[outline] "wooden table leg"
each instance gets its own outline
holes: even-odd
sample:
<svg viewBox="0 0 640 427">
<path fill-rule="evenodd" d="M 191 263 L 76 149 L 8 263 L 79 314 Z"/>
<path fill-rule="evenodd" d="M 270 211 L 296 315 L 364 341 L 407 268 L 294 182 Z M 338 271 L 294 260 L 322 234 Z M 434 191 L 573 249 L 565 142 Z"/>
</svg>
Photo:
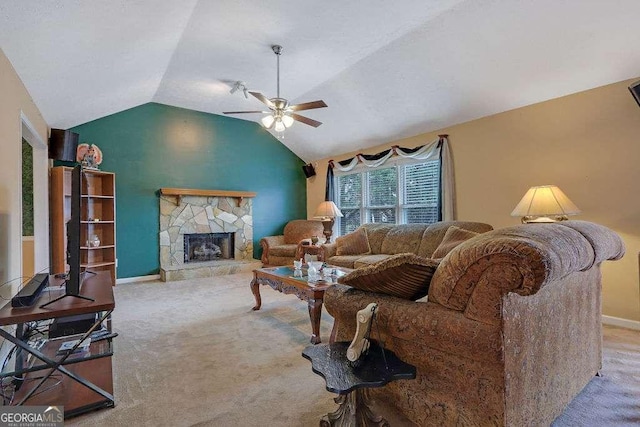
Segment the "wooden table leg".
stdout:
<svg viewBox="0 0 640 427">
<path fill-rule="evenodd" d="M 317 344 L 321 342 L 320 333 L 320 322 L 323 302 L 322 299 L 314 299 L 310 298 L 308 301 L 308 309 L 312 327 L 312 334 L 310 342 L 313 344 Z"/>
<path fill-rule="evenodd" d="M 260 310 L 261 306 L 261 297 L 259 287 L 260 285 L 256 278 L 254 273 L 254 278 L 251 283 L 250 286 L 256 302 L 256 305 L 251 309 L 255 311 Z"/>
<path fill-rule="evenodd" d="M 320 422 L 320 427 L 349 426 L 364 426 L 389 427 L 389 423 L 380 415 L 374 414 L 370 407 L 368 393 L 368 389 L 357 389 L 347 394 L 340 395 L 333 400 L 340 405 L 337 410 L 324 416 Z"/>
</svg>

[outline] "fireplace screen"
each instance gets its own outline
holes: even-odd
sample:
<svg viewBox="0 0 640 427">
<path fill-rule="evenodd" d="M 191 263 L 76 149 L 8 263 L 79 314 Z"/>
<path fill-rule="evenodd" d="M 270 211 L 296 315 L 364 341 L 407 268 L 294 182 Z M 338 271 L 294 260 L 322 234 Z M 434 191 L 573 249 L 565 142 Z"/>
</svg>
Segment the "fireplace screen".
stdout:
<svg viewBox="0 0 640 427">
<path fill-rule="evenodd" d="M 209 261 L 223 259 L 234 259 L 234 233 L 199 233 L 195 234 L 184 234 L 184 263 Z"/>
</svg>

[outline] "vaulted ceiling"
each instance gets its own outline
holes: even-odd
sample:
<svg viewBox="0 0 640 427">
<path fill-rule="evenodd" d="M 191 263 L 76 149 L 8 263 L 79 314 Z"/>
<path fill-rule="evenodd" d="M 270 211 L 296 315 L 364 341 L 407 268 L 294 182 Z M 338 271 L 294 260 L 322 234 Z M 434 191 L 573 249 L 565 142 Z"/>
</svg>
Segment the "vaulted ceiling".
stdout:
<svg viewBox="0 0 640 427">
<path fill-rule="evenodd" d="M 67 128 L 152 101 L 217 114 L 228 111 L 265 109 L 257 99 L 229 92 L 236 80 L 246 81 L 248 88 L 274 98 L 276 91 L 276 58 L 269 46 L 277 43 L 284 47 L 281 59 L 281 96 L 294 103 L 323 99 L 329 108 L 305 111 L 304 115 L 324 123 L 316 129 L 298 122 L 285 132 L 281 142 L 306 161 L 360 149 L 634 77 L 640 75 L 639 0 L 370 0 L 366 1 L 244 0 L 72 0 L 28 1 L 0 0 L 0 44 L 51 127 Z M 233 116 L 258 122 L 260 114 Z"/>
</svg>

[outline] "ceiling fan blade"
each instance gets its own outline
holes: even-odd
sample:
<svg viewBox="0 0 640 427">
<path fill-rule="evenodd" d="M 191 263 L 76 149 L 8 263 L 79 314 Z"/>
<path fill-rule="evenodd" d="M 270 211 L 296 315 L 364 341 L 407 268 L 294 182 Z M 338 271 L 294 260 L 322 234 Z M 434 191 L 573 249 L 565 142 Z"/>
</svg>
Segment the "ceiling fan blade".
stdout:
<svg viewBox="0 0 640 427">
<path fill-rule="evenodd" d="M 257 110 L 255 111 L 239 111 L 223 112 L 223 114 L 237 114 L 254 113 L 266 113 L 265 111 L 261 111 Z"/>
<path fill-rule="evenodd" d="M 290 111 L 297 111 L 313 109 L 322 108 L 327 107 L 327 105 L 324 101 L 320 100 L 316 100 L 318 101 L 315 101 L 304 103 L 293 105 L 288 107 L 287 110 Z"/>
<path fill-rule="evenodd" d="M 274 106 L 272 102 L 267 98 L 265 96 L 258 92 L 249 92 L 251 95 L 255 97 L 266 105 L 270 108 L 274 108 Z"/>
<path fill-rule="evenodd" d="M 293 119 L 300 122 L 311 126 L 316 128 L 322 124 L 322 122 L 317 121 L 301 115 L 294 113 L 290 113 L 292 114 L 289 114 Z"/>
</svg>

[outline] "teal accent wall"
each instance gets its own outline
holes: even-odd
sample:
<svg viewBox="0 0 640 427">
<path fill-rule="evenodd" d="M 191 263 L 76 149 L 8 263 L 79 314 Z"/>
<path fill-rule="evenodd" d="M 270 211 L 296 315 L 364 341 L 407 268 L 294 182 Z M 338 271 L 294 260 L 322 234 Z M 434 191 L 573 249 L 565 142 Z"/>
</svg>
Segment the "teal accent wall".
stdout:
<svg viewBox="0 0 640 427">
<path fill-rule="evenodd" d="M 80 142 L 98 144 L 103 154 L 103 161 L 99 169 L 116 173 L 116 227 L 118 268 L 117 273 L 119 278 L 157 274 L 159 270 L 159 187 L 170 187 L 258 192 L 253 200 L 254 258 L 259 259 L 261 255 L 260 238 L 269 235 L 281 234 L 284 225 L 291 219 L 306 218 L 306 182 L 301 167 L 304 162 L 257 123 L 154 103 L 150 103 L 77 126 L 71 130 L 80 134 Z"/>
</svg>

